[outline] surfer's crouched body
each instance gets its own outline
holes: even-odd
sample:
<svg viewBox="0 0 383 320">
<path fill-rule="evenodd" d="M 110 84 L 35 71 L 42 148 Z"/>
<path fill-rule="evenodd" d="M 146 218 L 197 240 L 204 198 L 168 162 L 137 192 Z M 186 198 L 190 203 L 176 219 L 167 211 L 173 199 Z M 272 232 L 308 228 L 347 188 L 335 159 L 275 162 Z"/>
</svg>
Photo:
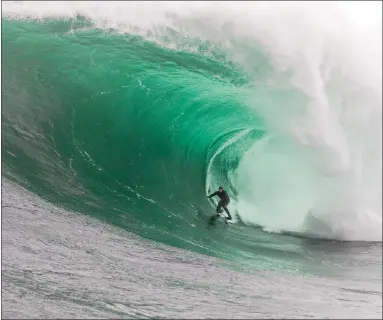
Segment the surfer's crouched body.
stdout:
<svg viewBox="0 0 383 320">
<path fill-rule="evenodd" d="M 227 193 L 223 188 L 224 187 L 219 187 L 218 191 L 208 196 L 208 198 L 210 198 L 214 196 L 216 196 L 220 197 L 221 200 L 219 202 L 216 209 L 217 215 L 220 213 L 222 208 L 224 209 L 227 214 L 228 215 L 227 220 L 231 220 L 232 218 L 227 208 L 227 206 L 230 202 L 230 199 Z"/>
</svg>

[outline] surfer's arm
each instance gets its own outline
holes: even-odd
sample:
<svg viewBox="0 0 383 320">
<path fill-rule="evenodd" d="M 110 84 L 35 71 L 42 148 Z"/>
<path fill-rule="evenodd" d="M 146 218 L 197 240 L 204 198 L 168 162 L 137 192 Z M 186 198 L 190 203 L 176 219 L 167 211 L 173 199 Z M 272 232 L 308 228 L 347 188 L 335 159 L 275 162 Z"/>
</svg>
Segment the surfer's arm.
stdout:
<svg viewBox="0 0 383 320">
<path fill-rule="evenodd" d="M 208 196 L 208 198 L 210 198 L 218 194 L 217 193 L 217 192 L 214 193 Z"/>
</svg>

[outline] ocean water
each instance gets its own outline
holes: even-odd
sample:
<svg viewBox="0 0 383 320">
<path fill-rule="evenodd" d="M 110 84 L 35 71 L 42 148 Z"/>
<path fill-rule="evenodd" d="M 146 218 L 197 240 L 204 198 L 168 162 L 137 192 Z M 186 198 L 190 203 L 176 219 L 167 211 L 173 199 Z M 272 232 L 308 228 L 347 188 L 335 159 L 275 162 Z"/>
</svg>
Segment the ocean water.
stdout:
<svg viewBox="0 0 383 320">
<path fill-rule="evenodd" d="M 382 318 L 382 54 L 381 11 L 377 19 L 354 20 L 336 3 L 284 3 L 77 2 L 3 2 L 2 35 L 2 318 Z M 230 208 L 235 224 L 208 223 L 217 202 L 205 197 L 222 184 L 231 196 Z"/>
</svg>

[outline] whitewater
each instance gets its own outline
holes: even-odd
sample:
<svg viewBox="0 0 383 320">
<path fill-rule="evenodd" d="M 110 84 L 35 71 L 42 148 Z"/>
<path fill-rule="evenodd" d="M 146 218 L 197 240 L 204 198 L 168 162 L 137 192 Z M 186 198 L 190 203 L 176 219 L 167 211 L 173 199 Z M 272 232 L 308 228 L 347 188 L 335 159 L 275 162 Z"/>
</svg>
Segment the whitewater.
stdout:
<svg viewBox="0 0 383 320">
<path fill-rule="evenodd" d="M 379 318 L 382 314 L 382 37 L 381 2 L 47 2 L 10 1 L 2 4 L 2 222 L 3 259 L 2 316 L 14 318 L 150 318 L 308 318 Z M 233 213 L 235 224 L 208 224 L 217 202 L 205 198 L 222 184 L 232 198 L 228 209 Z"/>
</svg>

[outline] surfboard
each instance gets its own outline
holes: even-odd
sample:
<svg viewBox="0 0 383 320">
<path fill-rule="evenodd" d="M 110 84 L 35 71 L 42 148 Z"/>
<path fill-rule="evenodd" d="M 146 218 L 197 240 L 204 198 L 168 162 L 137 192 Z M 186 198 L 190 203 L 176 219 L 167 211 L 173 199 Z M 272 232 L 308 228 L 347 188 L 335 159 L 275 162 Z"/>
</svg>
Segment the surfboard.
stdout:
<svg viewBox="0 0 383 320">
<path fill-rule="evenodd" d="M 221 212 L 217 214 L 219 214 L 219 216 L 215 215 L 213 215 L 210 219 L 211 221 L 215 221 L 218 220 L 225 223 L 233 223 L 233 220 L 227 220 L 227 216 Z"/>
<path fill-rule="evenodd" d="M 218 213 L 220 216 L 221 217 L 224 219 L 229 223 L 233 223 L 233 220 L 227 220 L 227 217 L 223 210 Z"/>
<path fill-rule="evenodd" d="M 232 220 L 227 220 L 227 216 L 223 209 L 221 212 L 216 213 L 211 216 L 208 220 L 208 225 L 211 226 L 216 226 L 220 224 L 232 224 L 235 222 Z"/>
</svg>

